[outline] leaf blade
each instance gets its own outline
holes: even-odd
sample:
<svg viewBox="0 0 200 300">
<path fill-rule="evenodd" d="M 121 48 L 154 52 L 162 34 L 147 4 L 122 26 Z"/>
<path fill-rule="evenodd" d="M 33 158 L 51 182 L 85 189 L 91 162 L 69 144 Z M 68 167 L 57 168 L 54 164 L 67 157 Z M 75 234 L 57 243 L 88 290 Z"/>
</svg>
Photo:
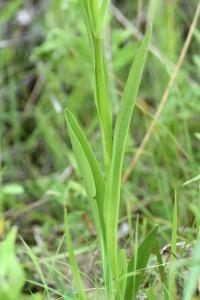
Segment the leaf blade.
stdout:
<svg viewBox="0 0 200 300">
<path fill-rule="evenodd" d="M 82 176 L 88 196 L 90 201 L 94 219 L 100 243 L 102 250 L 105 246 L 105 228 L 103 212 L 103 202 L 104 198 L 105 184 L 103 176 L 100 168 L 95 156 L 85 135 L 75 118 L 69 109 L 65 109 L 65 114 L 70 136 L 71 141 L 80 172 Z"/>
<path fill-rule="evenodd" d="M 131 68 L 125 88 L 124 93 L 122 97 L 120 109 L 119 113 L 117 117 L 116 124 L 114 132 L 113 151 L 111 166 L 108 176 L 107 181 L 107 186 L 105 196 L 104 214 L 105 218 L 106 226 L 106 231 L 108 250 L 110 256 L 113 272 L 117 274 L 117 227 L 119 210 L 120 198 L 120 193 L 121 177 L 123 161 L 127 137 L 133 111 L 144 67 L 148 50 L 148 46 L 150 41 L 151 35 L 151 30 L 145 37 L 139 49 L 138 50 Z"/>
<path fill-rule="evenodd" d="M 68 222 L 67 209 L 65 206 L 64 211 L 64 216 L 65 232 L 66 244 L 68 249 L 69 255 L 69 259 L 73 275 L 75 284 L 76 284 L 77 292 L 78 296 L 80 300 L 85 300 L 87 299 L 85 293 L 83 286 L 82 280 L 80 274 L 80 273 L 77 262 L 74 252 L 70 230 Z"/>
<path fill-rule="evenodd" d="M 88 171 L 80 165 L 79 167 L 81 174 L 81 175 L 85 177 L 85 171 L 86 171 L 91 174 L 90 175 L 90 182 L 85 184 L 88 186 L 88 185 L 93 185 L 92 192 L 90 190 L 90 186 L 89 189 L 89 193 L 92 198 L 96 196 L 98 204 L 98 206 L 102 211 L 103 203 L 103 197 L 104 193 L 105 185 L 102 173 L 98 163 L 94 154 L 86 137 L 74 116 L 69 109 L 66 109 L 65 112 L 66 119 L 69 130 L 71 134 L 70 138 L 72 142 L 74 139 L 79 149 L 83 154 L 85 156 L 84 160 L 87 160 L 86 164 L 90 171 Z M 77 160 L 79 160 L 79 154 L 77 153 L 77 149 L 75 149 L 75 155 Z M 75 144 L 73 148 L 76 146 Z"/>
<path fill-rule="evenodd" d="M 153 248 L 156 241 L 156 237 L 158 229 L 158 225 L 155 225 L 153 229 L 152 230 L 143 241 L 138 248 L 137 252 L 137 256 L 136 269 L 135 271 L 140 270 L 145 268 L 148 262 L 151 253 Z M 142 278 L 144 272 L 142 272 L 137 275 L 134 276 L 134 278 L 128 278 L 127 283 L 126 289 L 125 300 L 134 299 L 135 299 L 138 290 L 141 282 Z M 133 256 L 128 266 L 128 272 L 131 273 L 134 269 L 135 261 L 135 257 Z"/>
<path fill-rule="evenodd" d="M 19 298 L 21 290 L 24 284 L 25 278 L 24 270 L 23 269 L 17 258 L 15 247 L 15 243 L 17 232 L 17 231 L 16 227 L 13 227 L 10 231 L 6 237 L 0 244 L 0 276 L 1 280 L 0 291 L 0 299 L 5 299 L 10 300 Z"/>
</svg>

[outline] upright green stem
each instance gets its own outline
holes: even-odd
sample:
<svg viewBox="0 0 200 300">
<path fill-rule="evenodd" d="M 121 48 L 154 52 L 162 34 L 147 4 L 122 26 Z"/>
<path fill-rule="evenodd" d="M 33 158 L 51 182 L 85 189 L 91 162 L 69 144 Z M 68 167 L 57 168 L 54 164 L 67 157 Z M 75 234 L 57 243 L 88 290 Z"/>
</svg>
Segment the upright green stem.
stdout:
<svg viewBox="0 0 200 300">
<path fill-rule="evenodd" d="M 104 160 L 105 165 L 107 169 L 110 164 L 112 153 L 112 113 L 111 94 L 109 89 L 108 78 L 107 70 L 105 66 L 104 50 L 103 43 L 103 39 L 94 35 L 93 34 L 94 52 L 94 58 L 95 80 L 95 95 L 98 113 L 101 127 L 103 144 Z"/>
</svg>

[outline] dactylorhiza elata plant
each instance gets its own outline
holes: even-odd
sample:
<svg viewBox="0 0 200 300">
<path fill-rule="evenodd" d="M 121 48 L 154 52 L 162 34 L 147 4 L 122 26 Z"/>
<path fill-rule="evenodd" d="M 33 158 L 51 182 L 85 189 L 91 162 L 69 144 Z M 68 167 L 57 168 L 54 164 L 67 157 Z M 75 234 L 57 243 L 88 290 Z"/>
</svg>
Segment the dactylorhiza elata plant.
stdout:
<svg viewBox="0 0 200 300">
<path fill-rule="evenodd" d="M 156 239 L 157 226 L 151 232 L 139 246 L 136 250 L 133 257 L 128 261 L 126 254 L 125 249 L 119 249 L 117 237 L 117 230 L 119 214 L 121 179 L 122 167 L 129 128 L 146 58 L 151 35 L 151 31 L 149 30 L 136 53 L 123 93 L 113 130 L 112 111 L 112 104 L 110 87 L 107 66 L 105 62 L 104 47 L 104 29 L 110 2 L 107 0 L 102 1 L 96 0 L 81 0 L 84 20 L 86 26 L 90 47 L 91 58 L 94 69 L 94 88 L 95 102 L 98 115 L 102 139 L 102 148 L 104 160 L 104 167 L 102 171 L 88 141 L 84 133 L 72 113 L 66 108 L 66 118 L 70 137 L 74 153 L 92 209 L 94 221 L 97 231 L 102 258 L 102 266 L 107 298 L 108 300 L 117 299 L 135 299 L 140 284 L 142 279 L 143 272 L 136 272 L 137 270 L 145 268 Z M 77 290 L 78 297 L 81 299 L 87 299 L 83 287 L 75 258 L 73 253 L 73 249 L 71 251 L 70 260 Z M 70 239 L 70 234 L 66 217 L 66 229 L 68 248 L 72 247 Z"/>
</svg>

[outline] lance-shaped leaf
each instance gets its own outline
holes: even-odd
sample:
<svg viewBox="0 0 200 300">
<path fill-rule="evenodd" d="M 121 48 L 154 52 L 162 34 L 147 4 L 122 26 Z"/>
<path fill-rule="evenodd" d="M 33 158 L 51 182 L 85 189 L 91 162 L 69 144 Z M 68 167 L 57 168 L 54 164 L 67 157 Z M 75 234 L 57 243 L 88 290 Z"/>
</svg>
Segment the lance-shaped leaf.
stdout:
<svg viewBox="0 0 200 300">
<path fill-rule="evenodd" d="M 122 167 L 126 143 L 130 124 L 133 111 L 135 104 L 138 91 L 147 54 L 148 50 L 148 46 L 150 41 L 151 35 L 150 30 L 146 35 L 142 43 L 135 56 L 135 58 L 129 74 L 128 78 L 122 98 L 121 103 L 120 109 L 117 118 L 114 133 L 113 152 L 110 171 L 107 180 L 105 199 L 104 211 L 106 226 L 107 245 L 110 256 L 112 268 L 116 277 L 117 269 L 117 227 L 119 210 L 120 198 L 120 191 L 121 179 Z"/>
<path fill-rule="evenodd" d="M 14 226 L 7 236 L 5 240 L 0 243 L 0 299 L 5 300 L 15 300 L 20 298 L 20 292 L 23 286 L 24 282 L 24 273 L 23 269 L 18 261 L 15 250 L 15 242 L 16 238 L 17 230 Z"/>
<path fill-rule="evenodd" d="M 136 299 L 137 292 L 141 283 L 145 270 L 143 269 L 146 267 L 150 257 L 151 253 L 156 241 L 156 237 L 158 229 L 158 225 L 155 225 L 151 232 L 146 237 L 138 248 L 135 254 L 130 261 L 128 267 L 128 273 L 134 273 L 138 271 L 140 272 L 130 277 L 129 277 L 127 281 L 126 292 L 124 300 Z M 135 257 L 136 255 L 136 259 L 135 261 Z"/>
<path fill-rule="evenodd" d="M 103 206 L 103 202 L 105 186 L 103 177 L 98 163 L 88 141 L 86 137 L 75 118 L 71 112 L 66 108 L 65 113 L 68 127 L 71 141 L 73 149 L 78 165 L 86 190 L 90 199 L 96 198 L 97 203 L 101 220 L 102 221 Z"/>
</svg>

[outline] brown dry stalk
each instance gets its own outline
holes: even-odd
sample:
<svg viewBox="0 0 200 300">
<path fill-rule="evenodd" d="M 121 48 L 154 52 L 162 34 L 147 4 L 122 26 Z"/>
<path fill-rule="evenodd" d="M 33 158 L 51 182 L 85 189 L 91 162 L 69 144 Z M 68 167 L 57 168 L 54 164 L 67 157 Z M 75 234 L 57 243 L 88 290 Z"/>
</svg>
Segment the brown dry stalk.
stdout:
<svg viewBox="0 0 200 300">
<path fill-rule="evenodd" d="M 152 135 L 158 119 L 163 111 L 164 108 L 167 102 L 170 92 L 173 87 L 180 69 L 183 63 L 190 44 L 191 42 L 192 37 L 197 24 L 198 19 L 200 12 L 200 1 L 199 1 L 194 15 L 193 20 L 191 25 L 180 55 L 177 63 L 175 66 L 171 76 L 168 83 L 161 100 L 153 119 L 142 141 L 142 142 L 137 150 L 135 155 L 133 158 L 129 167 L 126 171 L 123 177 L 123 182 L 126 182 L 134 169 L 144 150 L 144 149 Z"/>
</svg>

